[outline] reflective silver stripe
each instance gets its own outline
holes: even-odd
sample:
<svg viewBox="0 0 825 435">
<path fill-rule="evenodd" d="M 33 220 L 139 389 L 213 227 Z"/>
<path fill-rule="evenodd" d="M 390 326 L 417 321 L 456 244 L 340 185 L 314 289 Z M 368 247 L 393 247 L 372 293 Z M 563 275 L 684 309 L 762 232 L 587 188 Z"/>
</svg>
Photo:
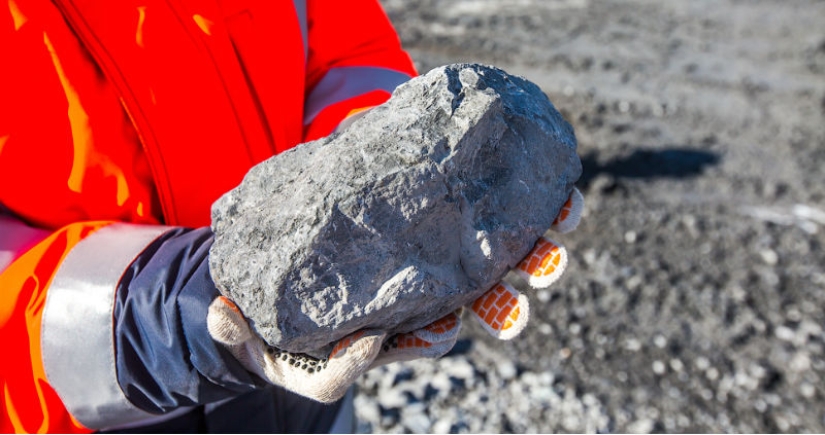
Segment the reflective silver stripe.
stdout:
<svg viewBox="0 0 825 435">
<path fill-rule="evenodd" d="M 306 0 L 293 0 L 293 2 L 301 31 L 304 51 L 304 59 L 306 63 L 308 54 L 308 23 L 306 5 Z"/>
<path fill-rule="evenodd" d="M 42 356 L 47 378 L 71 414 L 86 427 L 93 429 L 120 425 L 157 416 L 138 409 L 127 400 L 118 384 L 114 355 L 113 312 L 116 287 L 123 273 L 137 255 L 159 236 L 168 231 L 172 227 L 138 225 L 117 223 L 99 229 L 76 245 L 67 255 L 56 273 L 48 292 L 42 320 Z"/>
<path fill-rule="evenodd" d="M 310 93 L 306 101 L 304 125 L 311 123 L 318 114 L 328 106 L 374 90 L 384 90 L 391 93 L 399 85 L 412 78 L 407 74 L 389 69 L 377 67 L 337 67 L 329 70 Z"/>
</svg>

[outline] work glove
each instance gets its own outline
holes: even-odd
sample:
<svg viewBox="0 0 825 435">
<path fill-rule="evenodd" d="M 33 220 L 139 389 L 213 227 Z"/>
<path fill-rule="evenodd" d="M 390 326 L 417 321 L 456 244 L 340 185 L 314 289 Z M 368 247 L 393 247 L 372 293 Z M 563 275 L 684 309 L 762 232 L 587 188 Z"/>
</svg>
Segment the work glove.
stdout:
<svg viewBox="0 0 825 435">
<path fill-rule="evenodd" d="M 267 345 L 264 340 L 252 331 L 249 324 L 235 304 L 223 295 L 213 301 L 209 308 L 207 322 L 209 332 L 213 339 L 223 344 L 246 369 L 274 384 L 309 398 L 326 403 L 338 400 L 361 375 L 371 368 L 391 362 L 421 358 L 436 358 L 448 352 L 454 346 L 460 327 L 460 318 L 456 313 L 452 313 L 418 330 L 404 334 L 398 334 L 388 338 L 386 332 L 375 329 L 360 330 L 338 341 L 327 358 L 318 358 L 305 354 L 290 353 Z"/>
<path fill-rule="evenodd" d="M 482 327 L 495 338 L 506 340 L 512 339 L 524 329 L 529 319 L 529 302 L 527 296 L 517 291 L 506 277 L 486 293 L 474 301 L 469 310 Z M 560 244 L 545 236 L 541 236 L 531 251 L 514 269 L 515 274 L 534 290 L 539 290 L 548 288 L 559 279 L 566 267 L 568 258 L 566 249 Z M 551 230 L 563 234 L 573 231 L 579 224 L 584 202 L 582 194 L 574 187 L 571 193 L 551 227 Z"/>
<path fill-rule="evenodd" d="M 237 306 L 225 296 L 219 296 L 209 306 L 207 319 L 208 331 L 214 340 L 223 344 L 246 369 L 262 378 L 296 393 L 325 403 L 338 400 L 359 377 L 369 369 L 393 362 L 442 357 L 455 345 L 461 326 L 461 309 L 447 315 L 420 329 L 410 332 L 388 336 L 387 332 L 377 329 L 360 330 L 338 341 L 326 358 L 318 358 L 305 354 L 290 353 L 270 346 L 254 332 Z M 515 337 L 523 330 L 529 320 L 529 305 L 527 297 L 516 290 L 511 283 L 503 279 L 467 308 L 486 331 L 497 338 L 505 340 Z M 541 237 L 527 257 L 514 270 L 532 289 L 548 288 L 562 275 L 567 263 L 567 253 L 563 246 L 545 237 Z M 572 231 L 578 224 L 583 206 L 583 196 L 574 188 L 551 228 L 560 233 Z"/>
</svg>

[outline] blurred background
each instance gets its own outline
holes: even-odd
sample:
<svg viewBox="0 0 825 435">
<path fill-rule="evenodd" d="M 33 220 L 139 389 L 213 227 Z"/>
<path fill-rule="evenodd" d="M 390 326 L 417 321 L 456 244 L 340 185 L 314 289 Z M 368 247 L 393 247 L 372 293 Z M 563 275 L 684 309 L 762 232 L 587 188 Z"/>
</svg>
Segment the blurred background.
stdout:
<svg viewBox="0 0 825 435">
<path fill-rule="evenodd" d="M 825 154 L 825 2 L 814 0 L 425 0 L 383 0 L 384 6 L 421 73 L 447 63 L 476 62 L 494 65 L 537 83 L 575 129 L 584 171 L 578 186 L 586 198 L 585 218 L 576 232 L 555 238 L 568 248 L 571 261 L 564 276 L 550 291 L 530 292 L 531 322 L 521 336 L 509 342 L 496 342 L 467 320 L 461 339 L 452 353 L 438 361 L 398 364 L 372 371 L 360 381 L 356 407 L 360 432 L 825 432 Z"/>
</svg>

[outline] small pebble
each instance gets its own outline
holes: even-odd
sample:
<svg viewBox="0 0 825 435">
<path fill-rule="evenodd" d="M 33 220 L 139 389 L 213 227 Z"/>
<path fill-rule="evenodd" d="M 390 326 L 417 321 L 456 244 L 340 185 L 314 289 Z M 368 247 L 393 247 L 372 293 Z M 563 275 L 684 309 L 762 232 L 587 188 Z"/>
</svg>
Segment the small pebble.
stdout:
<svg viewBox="0 0 825 435">
<path fill-rule="evenodd" d="M 815 395 L 816 391 L 814 386 L 809 383 L 805 382 L 807 383 L 802 383 L 800 386 L 800 392 L 803 397 L 807 398 L 811 398 Z"/>
<path fill-rule="evenodd" d="M 580 324 L 574 322 L 569 325 L 568 330 L 572 335 L 577 335 L 580 333 L 581 329 L 581 325 L 578 325 Z"/>
<path fill-rule="evenodd" d="M 541 302 L 546 303 L 550 301 L 551 297 L 552 296 L 550 291 L 545 289 L 544 289 L 537 292 L 537 297 Z"/>
<path fill-rule="evenodd" d="M 552 334 L 553 330 L 552 326 L 546 323 L 543 323 L 538 326 L 538 330 L 541 334 L 545 335 L 549 335 Z"/>
<path fill-rule="evenodd" d="M 627 432 L 631 433 L 642 434 L 646 434 L 651 433 L 654 427 L 655 423 L 652 419 L 642 419 L 630 423 L 627 427 Z"/>
<path fill-rule="evenodd" d="M 627 101 L 620 101 L 618 107 L 620 112 L 622 113 L 626 113 L 629 111 L 630 107 L 630 103 Z"/>
<path fill-rule="evenodd" d="M 677 372 L 681 372 L 683 368 L 683 363 L 678 359 L 671 359 L 669 363 L 670 366 L 673 371 Z"/>
<path fill-rule="evenodd" d="M 766 411 L 767 409 L 767 404 L 764 400 L 757 399 L 754 403 L 754 409 L 761 413 Z"/>
<path fill-rule="evenodd" d="M 759 251 L 760 255 L 765 263 L 772 266 L 777 264 L 778 260 L 778 254 L 774 251 L 768 248 Z"/>
<path fill-rule="evenodd" d="M 795 337 L 795 332 L 791 329 L 785 326 L 778 326 L 774 332 L 777 338 L 784 341 L 792 341 Z"/>
<path fill-rule="evenodd" d="M 514 378 L 517 374 L 517 370 L 515 365 L 512 361 L 508 360 L 499 361 L 497 368 L 500 376 L 505 380 Z"/>
<path fill-rule="evenodd" d="M 654 372 L 658 375 L 660 375 L 664 373 L 666 368 L 665 369 L 665 365 L 662 361 L 656 360 L 652 363 L 652 368 Z"/>
<path fill-rule="evenodd" d="M 667 339 L 662 335 L 656 335 L 654 339 L 654 343 L 656 346 L 660 348 L 664 348 L 667 344 Z"/>
</svg>

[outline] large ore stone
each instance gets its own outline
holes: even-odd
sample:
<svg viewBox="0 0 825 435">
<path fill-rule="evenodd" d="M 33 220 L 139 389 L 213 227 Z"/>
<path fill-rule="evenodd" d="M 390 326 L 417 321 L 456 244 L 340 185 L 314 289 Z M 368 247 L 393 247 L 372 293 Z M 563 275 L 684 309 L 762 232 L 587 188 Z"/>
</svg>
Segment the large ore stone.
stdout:
<svg viewBox="0 0 825 435">
<path fill-rule="evenodd" d="M 210 253 L 210 271 L 220 291 L 236 302 L 268 344 L 288 351 L 318 354 L 331 343 L 361 328 L 381 328 L 395 333 L 418 329 L 480 296 L 517 264 L 551 225 L 581 172 L 573 130 L 536 85 L 496 68 L 473 64 L 443 66 L 398 87 L 388 102 L 370 111 L 341 133 L 301 145 L 253 167 L 240 185 L 213 204 L 211 222 L 216 237 Z"/>
</svg>

